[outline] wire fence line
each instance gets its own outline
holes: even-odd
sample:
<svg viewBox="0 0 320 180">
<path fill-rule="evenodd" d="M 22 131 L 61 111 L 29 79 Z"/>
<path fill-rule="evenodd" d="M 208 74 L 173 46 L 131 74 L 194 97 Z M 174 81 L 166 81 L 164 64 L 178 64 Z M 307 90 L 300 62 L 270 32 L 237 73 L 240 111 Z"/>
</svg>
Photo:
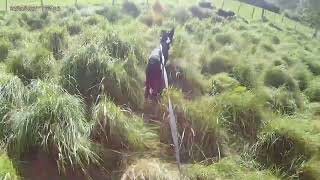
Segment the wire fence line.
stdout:
<svg viewBox="0 0 320 180">
<path fill-rule="evenodd" d="M 290 19 L 286 17 L 282 14 L 278 14 L 265 9 L 248 4 L 235 0 L 213 0 L 213 4 L 218 8 L 228 10 L 232 10 L 240 16 L 248 20 L 260 20 L 264 18 L 278 26 L 284 28 L 288 28 L 295 29 L 299 31 L 312 34 L 314 31 L 313 29 L 298 22 Z M 54 0 L 0 0 L 0 11 L 9 11 L 11 6 L 17 6 L 28 5 L 37 6 L 41 7 L 42 11 L 44 11 L 44 6 L 52 5 L 55 6 L 61 6 L 82 4 L 86 3 L 93 4 L 100 4 L 119 5 L 126 0 L 89 0 L 91 1 L 85 0 L 66 0 L 62 1 Z M 134 2 L 144 6 L 145 7 L 150 7 L 148 6 L 157 0 L 134 0 Z M 171 3 L 176 3 L 180 5 L 185 5 L 186 3 L 180 0 L 176 1 L 170 1 L 166 0 L 166 2 Z M 187 2 L 192 2 L 191 0 Z"/>
<path fill-rule="evenodd" d="M 284 16 L 284 14 L 278 14 L 268 10 L 238 1 L 234 0 L 215 0 L 217 8 L 222 7 L 226 10 L 231 10 L 235 12 L 240 16 L 248 20 L 260 20 L 264 18 L 268 20 L 270 22 L 282 28 L 289 28 L 293 29 L 310 34 L 314 33 L 313 32 L 312 28 L 309 27 L 304 25 L 299 22 L 295 21 Z M 221 4 L 221 6 L 218 5 Z"/>
</svg>

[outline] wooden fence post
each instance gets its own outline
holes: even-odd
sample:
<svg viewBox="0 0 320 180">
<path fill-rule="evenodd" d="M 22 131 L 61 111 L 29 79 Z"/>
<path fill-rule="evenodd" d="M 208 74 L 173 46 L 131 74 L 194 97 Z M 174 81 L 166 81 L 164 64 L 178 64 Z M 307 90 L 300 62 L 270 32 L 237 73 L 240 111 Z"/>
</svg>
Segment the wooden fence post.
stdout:
<svg viewBox="0 0 320 180">
<path fill-rule="evenodd" d="M 315 28 L 315 31 L 313 35 L 313 38 L 316 38 L 318 33 L 318 28 Z"/>
<path fill-rule="evenodd" d="M 242 6 L 242 2 L 240 2 L 237 13 L 239 14 L 241 6 Z"/>
<path fill-rule="evenodd" d="M 112 0 L 112 5 L 115 5 L 115 0 Z"/>
<path fill-rule="evenodd" d="M 8 0 L 6 0 L 5 2 L 5 6 L 7 12 L 8 10 Z"/>
<path fill-rule="evenodd" d="M 225 0 L 223 0 L 221 8 L 222 10 L 224 8 Z"/>
<path fill-rule="evenodd" d="M 75 0 L 75 6 L 77 6 L 77 2 L 79 1 Z"/>
<path fill-rule="evenodd" d="M 263 7 L 262 10 L 261 18 L 264 19 L 265 9 Z"/>
<path fill-rule="evenodd" d="M 252 19 L 253 19 L 255 11 L 255 7 L 253 7 L 252 15 Z"/>
<path fill-rule="evenodd" d="M 42 13 L 44 13 L 44 5 L 43 0 L 39 0 L 41 1 L 41 5 Z"/>
</svg>

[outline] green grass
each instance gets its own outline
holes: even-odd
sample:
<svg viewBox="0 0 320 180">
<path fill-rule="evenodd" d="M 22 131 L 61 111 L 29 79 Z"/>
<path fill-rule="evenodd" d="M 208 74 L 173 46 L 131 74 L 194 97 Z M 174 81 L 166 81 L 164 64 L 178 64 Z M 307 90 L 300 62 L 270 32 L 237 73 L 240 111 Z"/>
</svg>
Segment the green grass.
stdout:
<svg viewBox="0 0 320 180">
<path fill-rule="evenodd" d="M 179 131 L 180 134 L 184 134 L 184 138 L 181 145 L 181 156 L 184 161 L 198 162 L 199 161 L 211 161 L 217 158 L 223 157 L 226 151 L 224 144 L 226 140 L 225 134 L 225 130 L 219 126 L 219 115 L 221 108 L 216 101 L 212 98 L 206 97 L 193 101 L 187 101 L 183 98 L 183 94 L 179 91 L 172 89 L 170 89 L 165 96 L 166 98 L 170 97 L 175 108 L 176 115 Z M 161 130 L 161 138 L 162 142 L 167 143 L 171 142 L 170 136 L 171 137 L 169 129 L 169 120 L 165 117 Z M 167 99 L 163 104 L 163 110 L 167 115 Z"/>
<path fill-rule="evenodd" d="M 72 167 L 86 170 L 96 166 L 96 160 L 100 160 L 101 166 L 115 164 L 110 173 L 120 172 L 124 180 L 133 177 L 160 179 L 176 179 L 177 170 L 174 164 L 174 155 L 168 118 L 167 104 L 169 95 L 173 104 L 179 131 L 181 159 L 183 163 L 194 163 L 188 171 L 194 179 L 199 178 L 208 179 L 215 177 L 222 179 L 277 179 L 275 169 L 286 176 L 317 177 L 317 172 L 314 167 L 319 163 L 316 156 L 319 146 L 319 126 L 317 120 L 319 116 L 318 87 L 319 64 L 317 60 L 320 52 L 319 42 L 310 38 L 307 31 L 296 31 L 285 22 L 281 23 L 274 14 L 266 13 L 271 22 L 261 22 L 258 9 L 251 20 L 252 6 L 243 4 L 239 15 L 248 18 L 249 24 L 239 18 L 221 23 L 221 19 L 215 13 L 206 19 L 191 18 L 188 8 L 196 3 L 194 0 L 183 1 L 160 0 L 165 11 L 154 12 L 151 8 L 147 11 L 140 1 L 134 1 L 141 12 L 140 16 L 124 13 L 119 0 L 115 7 L 110 7 L 111 1 L 106 1 L 104 6 L 93 8 L 86 8 L 85 1 L 79 1 L 80 7 L 68 7 L 59 12 L 46 14 L 34 13 L 10 13 L 1 19 L 0 37 L 2 44 L 8 45 L 8 55 L 0 65 L 0 138 L 7 146 L 7 152 L 19 161 L 34 149 L 47 155 L 58 163 L 62 169 Z M 159 118 L 154 121 L 150 119 L 152 113 L 143 108 L 144 72 L 149 54 L 159 43 L 160 31 L 176 26 L 175 37 L 167 69 L 170 76 L 170 85 L 177 89 L 170 88 L 161 100 Z M 226 0 L 224 8 L 236 11 L 239 5 L 237 1 Z M 60 5 L 73 4 L 73 1 L 59 1 Z M 256 157 L 260 165 L 249 160 Z M 240 155 L 247 155 L 248 159 L 237 158 Z M 45 1 L 45 3 L 55 3 L 55 1 Z M 151 104 L 152 108 L 156 108 L 157 104 Z M 252 145 L 256 151 L 251 153 Z M 221 6 L 221 0 L 215 5 Z M 7 46 L 2 46 L 3 53 Z"/>
<path fill-rule="evenodd" d="M 31 149 L 35 147 L 44 152 L 51 154 L 57 162 L 58 166 L 62 172 L 65 170 L 66 166 L 69 166 L 85 168 L 89 163 L 95 163 L 97 160 L 97 156 L 93 151 L 92 144 L 89 138 L 91 126 L 87 121 L 84 112 L 82 100 L 68 94 L 59 86 L 49 83 L 39 81 L 33 83 L 31 92 L 30 93 L 30 102 L 24 106 L 12 109 L 8 118 L 8 122 L 12 122 L 9 127 L 12 131 L 11 137 L 9 144 L 9 152 L 19 158 L 26 154 L 30 153 Z"/>
<path fill-rule="evenodd" d="M 137 116 L 133 115 L 118 107 L 111 101 L 102 96 L 100 102 L 93 109 L 94 129 L 93 133 L 95 137 L 100 137 L 101 141 L 116 149 L 125 149 L 136 150 L 155 149 L 157 146 L 159 141 L 158 136 L 152 128 L 144 124 L 143 119 Z"/>
<path fill-rule="evenodd" d="M 290 175 L 295 175 L 299 174 L 299 170 L 303 162 L 307 161 L 315 155 L 317 154 L 320 146 L 319 142 L 319 128 L 315 127 L 312 121 L 305 119 L 293 118 L 287 117 L 282 118 L 276 118 L 271 121 L 264 129 L 261 133 L 256 149 L 257 158 L 262 164 L 266 166 L 280 168 L 284 171 Z"/>
<path fill-rule="evenodd" d="M 231 157 L 225 158 L 220 161 L 219 162 L 209 166 L 198 164 L 190 165 L 187 169 L 188 171 L 186 172 L 187 176 L 188 177 L 192 180 L 196 180 L 201 179 L 201 180 L 222 179 L 228 179 L 232 180 L 239 179 L 246 179 L 250 180 L 263 179 L 274 180 L 281 179 L 275 176 L 274 176 L 272 172 L 267 170 L 259 171 L 252 167 L 249 166 L 250 162 L 247 162 L 243 161 L 240 157 L 234 156 L 236 157 Z"/>
<path fill-rule="evenodd" d="M 175 166 L 175 165 L 162 162 L 160 160 L 156 159 L 140 159 L 127 168 L 123 175 L 122 174 L 121 180 L 131 180 L 132 178 L 137 179 L 145 179 L 164 180 L 176 180 L 181 178 L 178 170 Z"/>
<path fill-rule="evenodd" d="M 21 178 L 19 176 L 17 171 L 14 166 L 12 162 L 9 158 L 6 153 L 2 152 L 0 154 L 0 179 L 5 180 L 20 180 Z"/>
</svg>

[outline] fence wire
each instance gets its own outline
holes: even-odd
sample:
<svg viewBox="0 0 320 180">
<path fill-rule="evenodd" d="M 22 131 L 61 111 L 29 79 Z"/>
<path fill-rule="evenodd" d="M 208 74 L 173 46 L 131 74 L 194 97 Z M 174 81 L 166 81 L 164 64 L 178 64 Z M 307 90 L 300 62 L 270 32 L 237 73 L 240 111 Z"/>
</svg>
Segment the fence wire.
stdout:
<svg viewBox="0 0 320 180">
<path fill-rule="evenodd" d="M 263 11 L 263 9 L 259 7 L 253 6 L 249 4 L 243 3 L 239 1 L 235 0 L 214 0 L 215 5 L 217 8 L 221 8 L 223 4 L 223 9 L 227 10 L 231 10 L 238 14 L 238 16 L 240 16 L 249 20 L 253 21 L 257 20 L 261 20 Z M 282 14 L 278 14 L 271 11 L 265 9 L 264 12 L 264 16 L 269 22 L 274 24 L 284 29 L 294 29 L 302 32 L 311 34 L 313 32 L 312 28 L 309 27 L 304 25 L 299 22 L 295 21 L 283 16 Z"/>
<path fill-rule="evenodd" d="M 263 10 L 262 8 L 257 7 L 235 0 L 212 0 L 215 7 L 233 11 L 242 17 L 250 21 L 261 20 L 262 16 Z M 264 12 L 264 17 L 270 22 L 282 28 L 296 29 L 297 30 L 306 33 L 313 33 L 313 31 L 310 27 L 303 25 L 299 22 L 294 21 L 280 14 L 276 14 L 276 13 L 266 10 Z M 42 0 L 44 5 L 63 6 L 71 6 L 76 4 L 85 4 L 96 5 L 100 4 L 111 5 L 114 3 L 114 5 L 119 6 L 127 0 L 76 0 Z M 10 8 L 10 6 L 19 6 L 28 5 L 37 6 L 41 6 L 41 0 L 8 0 L 8 11 Z M 184 6 L 197 3 L 197 0 L 164 0 L 171 6 L 177 4 L 181 6 Z M 155 2 L 157 0 L 131 0 L 143 7 L 147 7 Z M 6 11 L 6 0 L 0 0 L 0 11 Z"/>
</svg>

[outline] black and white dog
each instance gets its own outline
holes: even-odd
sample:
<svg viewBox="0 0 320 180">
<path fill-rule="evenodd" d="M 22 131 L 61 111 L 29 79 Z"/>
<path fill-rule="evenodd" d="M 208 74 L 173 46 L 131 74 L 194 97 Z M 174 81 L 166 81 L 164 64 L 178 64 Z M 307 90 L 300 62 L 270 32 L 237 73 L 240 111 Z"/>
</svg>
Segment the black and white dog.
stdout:
<svg viewBox="0 0 320 180">
<path fill-rule="evenodd" d="M 154 49 L 151 54 L 149 58 L 148 64 L 146 70 L 145 94 L 145 98 L 151 98 L 151 99 L 159 97 L 166 86 L 166 77 L 165 67 L 168 60 L 170 47 L 173 41 L 174 35 L 174 28 L 170 31 L 163 31 L 161 35 L 160 42 L 160 47 Z"/>
</svg>

